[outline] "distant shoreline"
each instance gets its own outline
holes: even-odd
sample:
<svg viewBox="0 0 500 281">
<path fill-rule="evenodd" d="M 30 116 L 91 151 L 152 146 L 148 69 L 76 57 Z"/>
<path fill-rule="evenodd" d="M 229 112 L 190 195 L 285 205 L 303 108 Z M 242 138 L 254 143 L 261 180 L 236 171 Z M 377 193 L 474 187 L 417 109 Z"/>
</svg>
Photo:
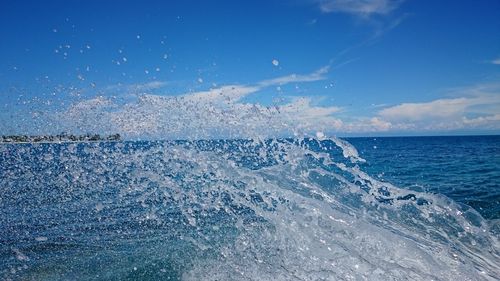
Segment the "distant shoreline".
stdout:
<svg viewBox="0 0 500 281">
<path fill-rule="evenodd" d="M 108 142 L 132 142 L 136 141 L 157 142 L 164 142 L 205 141 L 243 140 L 252 140 L 247 138 L 241 138 L 237 139 L 233 138 L 223 139 L 218 138 L 210 139 L 199 139 L 195 140 L 183 139 L 124 139 L 118 134 L 104 136 L 87 134 L 85 135 L 76 136 L 72 135 L 71 136 L 63 135 L 41 136 L 0 136 L 0 144 L 23 144 L 38 143 L 42 144 L 61 143 L 85 143 Z M 389 139 L 406 138 L 411 139 L 440 138 L 465 138 L 500 137 L 500 134 L 487 134 L 483 135 L 420 135 L 410 136 L 406 135 L 396 136 L 337 136 L 337 137 L 348 140 L 361 139 Z M 286 139 L 290 140 L 296 138 L 290 137 L 277 137 L 276 139 Z M 315 139 L 312 137 L 304 137 L 308 139 Z"/>
<path fill-rule="evenodd" d="M 67 143 L 90 142 L 115 142 L 122 141 L 120 134 L 116 134 L 104 136 L 97 134 L 73 135 L 69 135 L 64 133 L 59 135 L 44 135 L 38 136 L 18 135 L 14 135 L 0 136 L 0 143 L 39 143 Z"/>
<path fill-rule="evenodd" d="M 56 144 L 75 143 L 96 143 L 103 142 L 110 143 L 121 142 L 124 140 L 98 140 L 94 141 L 47 141 L 27 142 L 6 142 L 0 141 L 0 144 L 35 144 L 33 143 L 40 144 Z"/>
</svg>

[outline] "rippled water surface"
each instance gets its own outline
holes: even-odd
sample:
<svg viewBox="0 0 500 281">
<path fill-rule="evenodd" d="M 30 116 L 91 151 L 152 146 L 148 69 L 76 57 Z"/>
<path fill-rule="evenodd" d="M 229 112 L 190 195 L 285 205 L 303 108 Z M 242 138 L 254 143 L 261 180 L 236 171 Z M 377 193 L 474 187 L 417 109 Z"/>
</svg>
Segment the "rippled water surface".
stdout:
<svg viewBox="0 0 500 281">
<path fill-rule="evenodd" d="M 498 239 L 498 192 L 499 154 L 498 137 L 455 137 L 451 138 L 409 138 L 349 139 L 351 143 L 340 139 L 277 139 L 264 141 L 242 140 L 121 142 L 42 144 L 0 144 L 0 266 L 0 277 L 9 280 L 339 280 L 495 280 L 500 272 L 500 259 Z"/>
<path fill-rule="evenodd" d="M 349 140 L 369 162 L 362 168 L 381 179 L 386 180 L 406 188 L 412 188 L 445 195 L 457 201 L 473 207 L 487 219 L 500 219 L 500 136 L 449 136 L 447 137 L 403 137 L 381 138 L 354 138 Z"/>
</svg>

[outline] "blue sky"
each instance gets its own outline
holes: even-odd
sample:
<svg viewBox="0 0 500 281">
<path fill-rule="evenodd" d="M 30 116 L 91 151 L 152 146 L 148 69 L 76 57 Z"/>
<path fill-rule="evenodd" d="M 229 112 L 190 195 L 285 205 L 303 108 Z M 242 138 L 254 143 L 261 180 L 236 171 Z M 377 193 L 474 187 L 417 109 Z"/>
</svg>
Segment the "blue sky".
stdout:
<svg viewBox="0 0 500 281">
<path fill-rule="evenodd" d="M 131 92 L 165 97 L 192 95 L 221 91 L 234 97 L 238 104 L 274 105 L 294 109 L 309 125 L 322 124 L 317 129 L 345 135 L 500 133 L 500 2 L 493 0 L 465 1 L 369 0 L 169 1 L 96 1 L 0 1 L 0 81 L 1 101 L 11 110 L 13 97 L 22 94 L 24 100 L 43 99 L 55 94 L 60 95 L 60 106 L 75 97 L 71 93 L 77 92 L 89 99 L 99 96 L 113 96 Z M 16 122 L 2 114 L 4 123 Z"/>
</svg>

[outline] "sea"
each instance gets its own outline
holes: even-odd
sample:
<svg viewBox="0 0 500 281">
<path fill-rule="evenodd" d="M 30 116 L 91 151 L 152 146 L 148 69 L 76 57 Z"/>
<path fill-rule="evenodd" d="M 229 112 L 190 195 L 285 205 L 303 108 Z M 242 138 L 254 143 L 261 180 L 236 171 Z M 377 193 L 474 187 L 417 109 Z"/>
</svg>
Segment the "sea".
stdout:
<svg viewBox="0 0 500 281">
<path fill-rule="evenodd" d="M 379 137 L 343 138 L 318 136 L 318 138 L 235 139 L 50 143 L 0 144 L 0 280 L 455 280 L 500 280 L 500 136 Z"/>
</svg>

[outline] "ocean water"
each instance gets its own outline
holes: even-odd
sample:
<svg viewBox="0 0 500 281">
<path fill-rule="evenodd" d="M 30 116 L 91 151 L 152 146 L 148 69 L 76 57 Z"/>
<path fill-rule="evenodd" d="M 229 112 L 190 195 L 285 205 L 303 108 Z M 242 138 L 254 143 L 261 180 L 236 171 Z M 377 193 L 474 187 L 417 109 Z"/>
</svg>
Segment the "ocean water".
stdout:
<svg viewBox="0 0 500 281">
<path fill-rule="evenodd" d="M 497 280 L 500 275 L 500 185 L 500 136 L 453 137 L 357 138 L 350 139 L 326 138 L 319 134 L 319 139 L 306 138 L 296 139 L 183 141 L 135 141 L 90 143 L 0 144 L 0 279 L 5 280 Z"/>
<path fill-rule="evenodd" d="M 375 138 L 358 138 L 348 139 L 369 162 L 362 169 L 382 180 L 386 180 L 400 187 L 445 195 L 458 202 L 471 206 L 488 219 L 500 219 L 500 136 L 446 136 L 444 137 L 397 137 Z"/>
</svg>

